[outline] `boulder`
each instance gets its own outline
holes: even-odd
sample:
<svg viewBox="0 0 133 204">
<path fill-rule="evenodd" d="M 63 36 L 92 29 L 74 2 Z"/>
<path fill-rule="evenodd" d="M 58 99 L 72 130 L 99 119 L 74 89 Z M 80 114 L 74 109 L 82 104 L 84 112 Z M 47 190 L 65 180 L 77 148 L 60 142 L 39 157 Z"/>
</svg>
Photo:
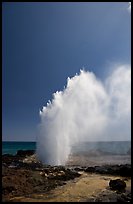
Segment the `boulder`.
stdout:
<svg viewBox="0 0 133 204">
<path fill-rule="evenodd" d="M 114 180 L 110 180 L 109 185 L 112 191 L 113 190 L 121 191 L 125 190 L 126 186 L 126 185 L 125 181 L 124 181 L 120 179 L 116 179 Z"/>
</svg>

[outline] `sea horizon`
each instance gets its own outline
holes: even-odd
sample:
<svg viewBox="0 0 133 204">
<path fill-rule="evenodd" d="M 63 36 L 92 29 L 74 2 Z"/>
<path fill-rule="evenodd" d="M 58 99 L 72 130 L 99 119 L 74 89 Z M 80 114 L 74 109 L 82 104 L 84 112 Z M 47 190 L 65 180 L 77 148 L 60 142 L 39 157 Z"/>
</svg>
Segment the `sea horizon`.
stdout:
<svg viewBox="0 0 133 204">
<path fill-rule="evenodd" d="M 85 151 L 96 150 L 101 150 L 107 152 L 113 152 L 117 154 L 126 154 L 131 148 L 131 141 L 88 141 L 90 142 L 75 143 L 76 144 L 72 146 L 71 152 L 74 153 Z M 2 155 L 5 154 L 10 154 L 14 155 L 16 154 L 18 150 L 36 150 L 36 141 L 2 141 Z"/>
<path fill-rule="evenodd" d="M 131 140 L 103 140 L 99 141 L 84 141 L 84 143 L 87 142 L 131 142 Z M 2 142 L 37 142 L 35 141 L 25 141 L 21 140 L 23 141 L 17 140 L 2 140 Z"/>
</svg>

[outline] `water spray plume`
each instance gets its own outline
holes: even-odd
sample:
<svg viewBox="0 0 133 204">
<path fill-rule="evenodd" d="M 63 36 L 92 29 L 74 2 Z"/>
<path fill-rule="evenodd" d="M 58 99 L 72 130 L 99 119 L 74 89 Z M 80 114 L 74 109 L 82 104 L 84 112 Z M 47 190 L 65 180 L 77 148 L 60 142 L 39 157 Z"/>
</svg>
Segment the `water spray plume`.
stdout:
<svg viewBox="0 0 133 204">
<path fill-rule="evenodd" d="M 77 73 L 74 77 L 67 79 L 67 84 L 63 91 L 57 91 L 55 94 L 54 92 L 52 101 L 48 101 L 47 106 L 40 111 L 41 123 L 39 128 L 40 132 L 37 138 L 37 154 L 40 160 L 46 164 L 55 165 L 65 165 L 73 145 L 79 142 L 92 141 L 99 141 L 130 140 L 131 130 L 130 118 L 131 116 L 131 71 L 130 66 L 126 65 L 117 67 L 113 72 L 104 82 L 102 82 L 96 78 L 96 77 L 92 72 L 80 70 L 79 76 Z"/>
</svg>

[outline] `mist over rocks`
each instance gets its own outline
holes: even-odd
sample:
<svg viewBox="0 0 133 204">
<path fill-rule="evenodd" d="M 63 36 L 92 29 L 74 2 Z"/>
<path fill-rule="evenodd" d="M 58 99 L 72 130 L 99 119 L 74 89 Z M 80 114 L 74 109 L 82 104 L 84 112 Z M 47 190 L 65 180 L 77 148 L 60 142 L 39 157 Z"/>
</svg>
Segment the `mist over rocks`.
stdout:
<svg viewBox="0 0 133 204">
<path fill-rule="evenodd" d="M 54 165 L 65 165 L 66 162 L 71 151 L 71 147 L 76 143 L 94 141 L 121 141 L 130 140 L 131 130 L 131 123 L 130 125 L 131 115 L 131 69 L 129 65 L 121 65 L 116 68 L 108 78 L 103 82 L 96 78 L 96 76 L 91 72 L 83 70 L 80 70 L 79 76 L 77 73 L 74 77 L 67 79 L 67 84 L 63 91 L 58 91 L 53 94 L 53 99 L 46 104 L 48 105 L 43 107 L 42 111 L 40 111 L 41 123 L 39 127 L 40 132 L 37 138 L 37 155 L 42 162 L 47 164 Z"/>
</svg>

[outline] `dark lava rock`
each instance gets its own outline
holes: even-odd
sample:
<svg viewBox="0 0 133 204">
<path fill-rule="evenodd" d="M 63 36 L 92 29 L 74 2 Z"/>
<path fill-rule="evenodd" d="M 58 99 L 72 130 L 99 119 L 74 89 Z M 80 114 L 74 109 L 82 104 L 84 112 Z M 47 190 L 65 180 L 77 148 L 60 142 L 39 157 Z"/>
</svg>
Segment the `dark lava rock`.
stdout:
<svg viewBox="0 0 133 204">
<path fill-rule="evenodd" d="M 12 183 L 12 185 L 4 187 L 2 187 L 2 192 L 3 194 L 7 194 L 8 192 L 8 194 L 12 192 L 12 191 L 17 189 L 15 187 Z"/>
<path fill-rule="evenodd" d="M 14 155 L 10 155 L 6 154 L 4 155 L 2 155 L 2 164 L 6 166 L 8 166 L 12 164 L 12 163 L 16 163 L 20 160 L 22 160 L 22 157 Z"/>
<path fill-rule="evenodd" d="M 40 166 L 38 166 L 42 164 L 33 163 L 27 164 L 22 162 L 18 162 L 18 164 L 19 168 L 13 168 L 15 167 L 10 168 L 10 166 L 2 166 L 2 200 L 5 201 L 9 201 L 11 197 L 18 196 L 29 195 L 35 193 L 43 193 L 53 189 L 59 186 L 66 184 L 64 181 L 70 180 L 80 176 L 81 174 L 73 170 L 69 169 L 65 167 L 57 166 L 58 167 L 52 166 L 43 166 L 45 167 Z M 35 169 L 38 167 L 42 167 L 37 170 Z"/>
<path fill-rule="evenodd" d="M 105 174 L 115 175 L 124 176 L 130 177 L 131 175 L 131 166 L 130 164 L 127 164 L 123 165 L 109 165 L 99 166 L 89 167 L 84 170 L 86 172 L 96 173 Z"/>
<path fill-rule="evenodd" d="M 74 170 L 77 171 L 83 171 L 87 169 L 84 167 L 75 167 Z"/>
<path fill-rule="evenodd" d="M 114 191 L 110 191 L 108 190 L 105 192 L 100 192 L 99 194 L 87 199 L 88 200 L 83 200 L 83 202 L 131 202 L 131 193 L 121 193 L 119 194 Z"/>
<path fill-rule="evenodd" d="M 73 170 L 71 170 L 67 168 L 59 166 L 55 167 L 57 166 L 53 167 L 51 167 L 48 169 L 49 168 L 44 168 L 43 173 L 43 175 L 47 175 L 47 177 L 48 179 L 66 181 L 72 179 L 73 179 L 80 176 L 80 175 L 82 175 L 77 172 Z"/>
<path fill-rule="evenodd" d="M 112 190 L 116 190 L 120 191 L 120 192 L 125 190 L 126 186 L 126 184 L 123 180 L 119 179 L 114 179 L 116 180 L 110 180 L 109 185 L 111 189 Z"/>
<path fill-rule="evenodd" d="M 117 200 L 117 202 L 131 202 L 131 193 L 127 194 L 126 194 L 122 193 L 124 194 L 118 195 Z"/>
<path fill-rule="evenodd" d="M 120 165 L 119 174 L 122 176 L 131 176 L 131 165 L 127 164 L 123 165 Z"/>
<path fill-rule="evenodd" d="M 88 167 L 83 171 L 88 172 L 94 173 L 96 169 L 95 167 Z"/>
<path fill-rule="evenodd" d="M 35 152 L 35 150 L 18 150 L 16 155 L 18 156 L 22 156 L 22 157 L 26 156 L 30 156 L 34 154 Z"/>
<path fill-rule="evenodd" d="M 38 161 L 39 162 L 35 162 L 27 163 L 23 162 L 23 159 L 27 156 L 24 156 L 23 152 L 22 154 L 20 153 L 19 155 L 19 153 L 16 155 L 2 155 L 2 165 L 6 167 L 13 168 L 18 168 L 18 169 L 22 168 L 32 170 L 36 170 L 43 167 L 43 164 Z"/>
<path fill-rule="evenodd" d="M 43 164 L 38 162 L 37 163 L 31 162 L 33 163 L 23 163 L 22 161 L 18 161 L 16 165 L 17 168 L 19 169 L 24 168 L 22 169 L 33 170 L 39 170 L 43 168 Z"/>
</svg>

